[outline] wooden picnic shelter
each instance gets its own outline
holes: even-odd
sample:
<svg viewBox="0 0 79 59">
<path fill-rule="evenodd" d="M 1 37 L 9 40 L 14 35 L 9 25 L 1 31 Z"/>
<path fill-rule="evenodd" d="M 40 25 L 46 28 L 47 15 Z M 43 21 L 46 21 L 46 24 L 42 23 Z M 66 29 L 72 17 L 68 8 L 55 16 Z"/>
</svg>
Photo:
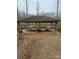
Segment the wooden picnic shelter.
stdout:
<svg viewBox="0 0 79 59">
<path fill-rule="evenodd" d="M 53 22 L 54 24 L 54 28 L 56 31 L 56 27 L 57 23 L 61 20 L 56 19 L 52 17 L 46 16 L 40 16 L 36 15 L 38 16 L 32 16 L 25 18 L 17 20 L 17 24 L 19 25 L 18 27 L 19 29 L 21 27 L 19 27 L 21 25 L 18 24 L 22 23 L 20 22 L 27 23 L 28 25 L 28 28 L 26 29 L 29 29 L 30 24 L 29 26 L 30 23 L 35 23 L 37 25 L 38 22 L 39 24 L 39 28 L 40 26 L 40 24 L 43 23 L 50 23 L 52 27 Z"/>
</svg>

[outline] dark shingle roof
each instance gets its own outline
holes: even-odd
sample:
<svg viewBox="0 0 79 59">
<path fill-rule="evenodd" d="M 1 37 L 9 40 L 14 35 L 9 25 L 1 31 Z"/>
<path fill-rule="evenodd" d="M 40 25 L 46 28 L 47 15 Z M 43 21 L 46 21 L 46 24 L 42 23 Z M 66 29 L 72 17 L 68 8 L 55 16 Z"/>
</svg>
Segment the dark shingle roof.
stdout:
<svg viewBox="0 0 79 59">
<path fill-rule="evenodd" d="M 42 16 L 32 16 L 27 18 L 26 18 L 18 20 L 18 21 L 23 22 L 47 22 L 56 21 L 60 21 L 52 17 Z"/>
</svg>

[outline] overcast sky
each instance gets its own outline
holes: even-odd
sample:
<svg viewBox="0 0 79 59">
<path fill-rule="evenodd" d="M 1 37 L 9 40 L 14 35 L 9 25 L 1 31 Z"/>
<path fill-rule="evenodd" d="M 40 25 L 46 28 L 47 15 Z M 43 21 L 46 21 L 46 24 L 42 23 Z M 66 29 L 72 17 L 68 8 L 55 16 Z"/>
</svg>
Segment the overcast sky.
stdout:
<svg viewBox="0 0 79 59">
<path fill-rule="evenodd" d="M 57 0 L 31 0 L 27 0 L 28 2 L 28 13 L 31 14 L 36 14 L 36 5 L 37 1 L 39 1 L 40 12 L 56 12 L 57 6 Z M 21 12 L 22 11 L 26 12 L 26 0 L 18 0 L 17 3 L 18 1 L 18 8 Z M 59 8 L 60 10 L 60 5 Z"/>
</svg>

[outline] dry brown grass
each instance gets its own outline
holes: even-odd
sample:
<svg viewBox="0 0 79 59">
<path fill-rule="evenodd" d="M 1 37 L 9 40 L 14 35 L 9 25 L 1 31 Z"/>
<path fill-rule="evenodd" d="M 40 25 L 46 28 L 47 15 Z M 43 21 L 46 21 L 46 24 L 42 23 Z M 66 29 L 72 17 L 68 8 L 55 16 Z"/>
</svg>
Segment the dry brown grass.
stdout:
<svg viewBox="0 0 79 59">
<path fill-rule="evenodd" d="M 17 49 L 19 50 L 17 50 L 18 52 L 17 58 L 18 57 L 17 59 L 22 59 L 22 57 L 25 59 L 62 59 L 60 58 L 61 52 L 60 54 L 61 50 L 61 35 L 59 34 L 53 34 L 53 32 L 30 32 L 26 33 L 22 33 L 18 34 L 17 44 L 18 42 L 17 46 L 18 45 Z"/>
</svg>

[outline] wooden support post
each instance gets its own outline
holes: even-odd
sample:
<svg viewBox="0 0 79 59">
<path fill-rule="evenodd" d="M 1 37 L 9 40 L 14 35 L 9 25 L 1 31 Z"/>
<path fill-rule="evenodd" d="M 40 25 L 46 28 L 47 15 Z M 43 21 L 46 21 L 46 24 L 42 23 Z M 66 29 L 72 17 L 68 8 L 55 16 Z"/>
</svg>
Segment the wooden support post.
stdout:
<svg viewBox="0 0 79 59">
<path fill-rule="evenodd" d="M 20 22 L 17 22 L 17 31 L 20 32 Z"/>
<path fill-rule="evenodd" d="M 36 33 L 38 28 L 37 27 L 37 22 L 35 23 L 36 27 Z"/>
<path fill-rule="evenodd" d="M 52 23 L 51 21 L 51 25 L 52 27 Z"/>
<path fill-rule="evenodd" d="M 28 25 L 27 30 L 29 30 L 29 22 L 27 23 Z"/>
<path fill-rule="evenodd" d="M 57 20 L 55 23 L 55 32 L 56 34 L 57 26 Z"/>
<path fill-rule="evenodd" d="M 40 22 L 39 24 L 39 30 L 40 28 Z"/>
<path fill-rule="evenodd" d="M 27 25 L 27 21 L 26 24 L 26 30 L 28 26 Z"/>
<path fill-rule="evenodd" d="M 50 22 L 50 29 L 51 31 L 52 23 L 52 22 Z"/>
</svg>

